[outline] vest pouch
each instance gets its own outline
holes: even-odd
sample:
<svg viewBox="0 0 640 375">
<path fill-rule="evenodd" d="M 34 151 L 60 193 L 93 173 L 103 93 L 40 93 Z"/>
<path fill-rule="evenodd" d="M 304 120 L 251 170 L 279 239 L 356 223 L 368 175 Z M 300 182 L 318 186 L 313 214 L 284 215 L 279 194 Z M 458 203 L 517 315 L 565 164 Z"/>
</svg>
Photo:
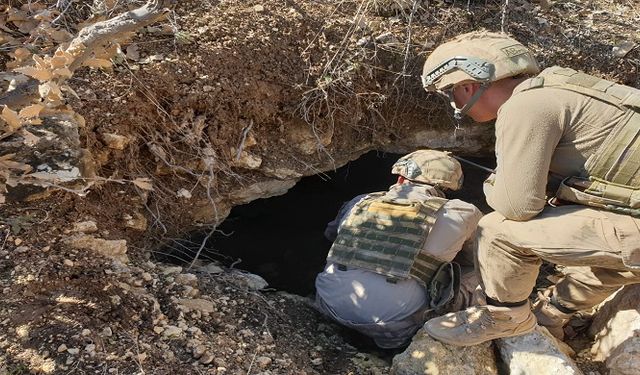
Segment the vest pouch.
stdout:
<svg viewBox="0 0 640 375">
<path fill-rule="evenodd" d="M 430 308 L 440 314 L 447 312 L 451 310 L 449 307 L 453 305 L 459 296 L 461 277 L 461 270 L 459 265 L 454 262 L 448 262 L 441 265 L 436 272 L 429 284 L 427 289 L 430 301 Z"/>
<path fill-rule="evenodd" d="M 640 217 L 640 190 L 603 181 L 578 177 L 568 177 L 562 181 L 556 193 L 556 197 L 561 200 L 607 210 L 616 213 L 630 215 L 636 217 Z"/>
</svg>

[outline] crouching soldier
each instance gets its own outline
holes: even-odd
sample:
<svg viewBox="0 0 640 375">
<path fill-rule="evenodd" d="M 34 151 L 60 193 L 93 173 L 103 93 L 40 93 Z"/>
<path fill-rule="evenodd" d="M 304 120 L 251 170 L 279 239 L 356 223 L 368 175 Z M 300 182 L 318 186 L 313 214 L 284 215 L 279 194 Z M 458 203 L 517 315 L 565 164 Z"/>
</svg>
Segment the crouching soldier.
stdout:
<svg viewBox="0 0 640 375">
<path fill-rule="evenodd" d="M 336 321 L 371 337 L 380 348 L 396 348 L 405 345 L 429 317 L 469 305 L 471 293 L 460 293 L 460 265 L 452 262 L 467 240 L 473 239 L 476 226 L 483 214 L 473 205 L 456 199 L 446 200 L 444 190 L 457 190 L 462 186 L 463 176 L 460 164 L 445 152 L 429 150 L 420 150 L 403 157 L 392 166 L 392 173 L 399 175 L 398 182 L 387 191 L 358 196 L 343 206 L 337 218 L 327 228 L 324 235 L 334 242 L 329 252 L 325 269 L 316 278 L 316 303 L 320 311 Z"/>
<path fill-rule="evenodd" d="M 604 300 L 621 286 L 640 283 L 640 90 L 608 81 L 568 68 L 550 67 L 541 72 L 531 51 L 516 40 L 504 34 L 473 32 L 461 35 L 436 48 L 425 62 L 423 78 L 424 89 L 441 93 L 449 98 L 458 116 L 466 114 L 479 123 L 495 119 L 497 173 L 485 182 L 484 190 L 488 204 L 496 210 L 480 220 L 477 252 L 478 268 L 488 304 L 435 318 L 426 323 L 425 328 L 430 335 L 443 342 L 456 345 L 474 345 L 490 340 L 524 334 L 534 330 L 537 321 L 560 339 L 564 336 L 563 328 L 575 312 L 590 309 Z M 565 275 L 553 287 L 540 295 L 532 312 L 529 300 L 542 260 L 565 266 Z M 547 206 L 547 196 L 553 199 Z"/>
</svg>

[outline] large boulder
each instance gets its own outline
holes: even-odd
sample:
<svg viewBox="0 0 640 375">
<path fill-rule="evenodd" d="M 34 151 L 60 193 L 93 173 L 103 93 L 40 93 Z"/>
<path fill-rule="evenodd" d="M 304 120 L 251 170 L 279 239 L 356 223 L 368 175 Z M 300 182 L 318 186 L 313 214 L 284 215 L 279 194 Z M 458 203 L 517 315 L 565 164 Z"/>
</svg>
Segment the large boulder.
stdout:
<svg viewBox="0 0 640 375">
<path fill-rule="evenodd" d="M 565 352 L 566 352 L 554 338 L 542 327 L 537 327 L 534 331 L 528 334 L 502 339 L 496 340 L 496 344 L 499 350 L 502 359 L 509 374 L 563 375 L 574 375 L 582 373 L 575 363 Z"/>
<path fill-rule="evenodd" d="M 618 375 L 637 374 L 640 368 L 640 285 L 632 285 L 623 288 L 612 298 L 604 303 L 598 311 L 590 328 L 589 333 L 595 337 L 591 351 L 595 360 L 604 361 L 611 374 Z"/>
<path fill-rule="evenodd" d="M 391 370 L 391 374 L 402 375 L 440 375 L 445 374 L 468 375 L 494 375 L 498 373 L 494 354 L 491 342 L 475 346 L 460 347 L 444 344 L 432 338 L 425 331 L 420 330 L 408 348 L 402 353 L 394 357 Z"/>
</svg>

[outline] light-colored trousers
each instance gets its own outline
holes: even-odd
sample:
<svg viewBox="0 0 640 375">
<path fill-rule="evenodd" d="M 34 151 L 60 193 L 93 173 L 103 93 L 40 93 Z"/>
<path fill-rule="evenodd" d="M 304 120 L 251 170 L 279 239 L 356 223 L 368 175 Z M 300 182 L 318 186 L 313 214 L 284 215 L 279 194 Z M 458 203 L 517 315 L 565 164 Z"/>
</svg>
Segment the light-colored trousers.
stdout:
<svg viewBox="0 0 640 375">
<path fill-rule="evenodd" d="M 601 302 L 621 286 L 640 282 L 640 265 L 637 260 L 640 249 L 640 219 L 576 205 L 547 207 L 538 216 L 528 221 L 511 221 L 496 212 L 484 216 L 479 223 L 477 250 L 477 265 L 486 295 L 501 302 L 519 302 L 527 299 L 534 287 L 542 259 L 555 264 L 567 266 L 565 276 L 557 283 L 554 294 L 561 305 L 574 310 L 587 309 Z"/>
</svg>

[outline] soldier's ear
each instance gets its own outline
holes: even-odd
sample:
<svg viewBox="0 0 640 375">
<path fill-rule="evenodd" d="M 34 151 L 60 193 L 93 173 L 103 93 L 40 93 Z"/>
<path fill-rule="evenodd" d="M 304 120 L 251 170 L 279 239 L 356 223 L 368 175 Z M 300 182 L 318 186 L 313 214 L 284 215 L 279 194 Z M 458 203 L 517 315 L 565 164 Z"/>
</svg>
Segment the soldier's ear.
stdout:
<svg viewBox="0 0 640 375">
<path fill-rule="evenodd" d="M 476 91 L 480 89 L 481 84 L 476 82 L 469 82 L 461 85 L 465 95 L 472 96 Z"/>
</svg>

